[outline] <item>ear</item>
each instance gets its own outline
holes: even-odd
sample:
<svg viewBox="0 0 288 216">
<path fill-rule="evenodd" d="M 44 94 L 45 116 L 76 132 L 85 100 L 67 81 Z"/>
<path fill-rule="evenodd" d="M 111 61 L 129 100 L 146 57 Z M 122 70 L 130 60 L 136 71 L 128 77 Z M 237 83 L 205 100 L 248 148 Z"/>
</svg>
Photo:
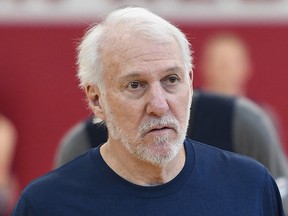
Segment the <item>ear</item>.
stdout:
<svg viewBox="0 0 288 216">
<path fill-rule="evenodd" d="M 89 104 L 90 107 L 94 114 L 94 115 L 103 120 L 105 120 L 105 116 L 102 108 L 100 100 L 101 96 L 101 92 L 100 92 L 98 87 L 94 85 L 88 85 L 87 87 L 86 85 L 85 91 Z"/>
<path fill-rule="evenodd" d="M 191 84 L 192 89 L 193 87 L 193 71 L 192 69 L 189 73 L 189 80 Z"/>
</svg>

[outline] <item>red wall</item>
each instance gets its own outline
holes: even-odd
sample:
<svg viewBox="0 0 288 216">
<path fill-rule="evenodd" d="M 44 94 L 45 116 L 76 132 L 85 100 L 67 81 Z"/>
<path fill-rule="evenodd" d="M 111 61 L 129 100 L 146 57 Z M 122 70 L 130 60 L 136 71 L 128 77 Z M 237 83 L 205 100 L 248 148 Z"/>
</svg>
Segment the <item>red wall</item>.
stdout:
<svg viewBox="0 0 288 216">
<path fill-rule="evenodd" d="M 7 115 L 15 124 L 19 133 L 15 161 L 13 168 L 20 181 L 21 189 L 34 178 L 45 173 L 51 169 L 55 151 L 62 136 L 74 123 L 82 119 L 90 113 L 87 108 L 83 92 L 79 89 L 75 74 L 76 69 L 75 60 L 75 47 L 86 26 L 0 26 L 0 111 Z M 200 87 L 201 81 L 199 77 L 200 72 L 196 67 L 204 40 L 212 33 L 219 30 L 231 30 L 239 34 L 247 43 L 251 50 L 255 73 L 248 87 L 248 95 L 271 106 L 277 114 L 282 125 L 283 139 L 287 141 L 288 137 L 285 133 L 288 128 L 288 118 L 286 94 L 288 90 L 287 80 L 288 58 L 288 25 L 269 25 L 255 26 L 251 25 L 223 26 L 192 25 L 184 23 L 180 26 L 188 35 L 195 51 L 195 60 L 196 66 L 195 75 L 195 85 Z M 286 142 L 284 149 L 288 150 L 288 143 Z"/>
</svg>

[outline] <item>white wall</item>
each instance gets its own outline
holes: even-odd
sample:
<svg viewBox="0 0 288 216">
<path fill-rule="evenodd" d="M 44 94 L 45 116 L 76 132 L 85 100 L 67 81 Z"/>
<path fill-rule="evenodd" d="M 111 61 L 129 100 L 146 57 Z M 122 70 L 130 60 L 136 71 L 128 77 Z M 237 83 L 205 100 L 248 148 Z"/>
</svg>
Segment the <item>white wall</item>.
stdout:
<svg viewBox="0 0 288 216">
<path fill-rule="evenodd" d="M 134 5 L 146 7 L 160 15 L 171 19 L 199 23 L 224 22 L 255 22 L 259 23 L 264 22 L 288 22 L 288 0 L 139 0 L 135 1 L 127 0 L 0 0 L 0 23 L 16 23 L 27 22 L 31 23 L 44 22 L 60 22 L 79 23 L 97 19 L 113 9 L 126 5 Z"/>
</svg>

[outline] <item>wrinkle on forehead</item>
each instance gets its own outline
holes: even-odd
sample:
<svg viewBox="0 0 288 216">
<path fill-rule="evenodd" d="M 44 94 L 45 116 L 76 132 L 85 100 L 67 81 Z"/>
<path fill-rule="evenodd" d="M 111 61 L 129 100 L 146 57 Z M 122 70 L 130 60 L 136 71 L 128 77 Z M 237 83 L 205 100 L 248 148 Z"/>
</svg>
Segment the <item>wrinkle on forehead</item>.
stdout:
<svg viewBox="0 0 288 216">
<path fill-rule="evenodd" d="M 173 36 L 166 34 L 161 34 L 161 36 L 156 34 L 153 37 L 151 34 L 144 31 L 138 30 L 129 29 L 128 27 L 124 25 L 125 26 L 113 26 L 113 29 L 110 25 L 110 28 L 106 27 L 105 37 L 102 44 L 101 49 L 104 59 L 106 55 L 122 56 L 120 55 L 122 55 L 130 49 L 137 46 L 141 40 L 150 41 L 153 43 L 171 42 L 176 40 Z M 131 41 L 135 41 L 135 38 L 140 40 L 138 40 L 131 44 Z"/>
<path fill-rule="evenodd" d="M 172 59 L 179 59 L 183 60 L 180 46 L 176 40 L 172 37 L 161 40 L 153 38 L 153 39 L 145 37 L 141 35 L 139 36 L 132 33 L 126 33 L 122 35 L 118 35 L 117 32 L 113 32 L 113 34 L 106 38 L 105 43 L 102 47 L 102 61 L 104 68 L 104 72 L 107 80 L 115 79 L 115 73 L 121 70 L 121 67 L 132 66 L 136 61 L 136 67 L 145 67 L 146 62 L 154 62 Z M 169 65 L 172 66 L 177 66 L 175 65 Z M 109 82 L 106 84 L 109 85 Z M 182 64 L 182 60 L 180 63 Z"/>
<path fill-rule="evenodd" d="M 122 40 L 118 40 L 111 46 L 107 48 L 106 52 L 103 56 L 106 60 L 107 58 L 111 61 L 119 62 L 124 60 L 128 61 L 132 58 L 136 59 L 138 58 L 144 61 L 159 60 L 163 60 L 166 56 L 168 57 L 174 55 L 176 49 L 180 49 L 176 41 L 177 40 L 155 41 L 140 37 L 131 36 Z M 147 46 L 143 46 L 146 42 Z M 161 54 L 165 51 L 164 55 Z M 181 55 L 181 51 L 179 54 Z M 166 47 L 163 49 L 161 48 Z M 159 49 L 156 48 L 159 47 Z"/>
</svg>

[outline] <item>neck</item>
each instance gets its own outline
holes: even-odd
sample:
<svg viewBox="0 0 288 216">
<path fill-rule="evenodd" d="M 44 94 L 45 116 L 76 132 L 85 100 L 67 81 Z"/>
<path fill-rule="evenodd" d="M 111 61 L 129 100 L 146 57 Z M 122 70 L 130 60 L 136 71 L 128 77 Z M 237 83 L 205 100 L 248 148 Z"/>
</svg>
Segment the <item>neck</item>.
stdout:
<svg viewBox="0 0 288 216">
<path fill-rule="evenodd" d="M 120 176 L 130 182 L 138 185 L 145 186 L 151 186 L 158 185 L 166 183 L 170 181 L 178 175 L 184 166 L 185 160 L 185 154 L 184 145 L 175 157 L 171 161 L 166 164 L 162 165 L 155 165 L 151 163 L 140 160 L 129 153 L 126 149 L 121 143 L 107 141 L 100 149 L 100 152 L 104 160 L 111 169 Z"/>
</svg>

